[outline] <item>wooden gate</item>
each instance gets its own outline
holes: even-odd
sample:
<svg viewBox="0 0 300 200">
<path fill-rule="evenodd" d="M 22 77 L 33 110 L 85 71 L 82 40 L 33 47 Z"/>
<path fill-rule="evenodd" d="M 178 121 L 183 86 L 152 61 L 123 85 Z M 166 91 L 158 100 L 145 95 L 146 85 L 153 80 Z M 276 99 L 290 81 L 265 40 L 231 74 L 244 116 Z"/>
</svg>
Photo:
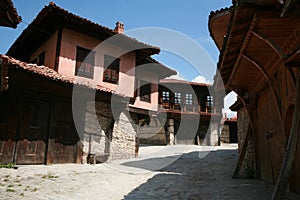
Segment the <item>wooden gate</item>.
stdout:
<svg viewBox="0 0 300 200">
<path fill-rule="evenodd" d="M 46 145 L 48 136 L 49 120 L 49 104 L 46 102 L 34 100 L 30 101 L 31 100 L 25 100 L 22 104 L 21 112 L 21 116 L 19 124 L 20 127 L 18 133 L 16 147 L 16 164 L 43 164 L 45 161 Z"/>
<path fill-rule="evenodd" d="M 13 162 L 14 152 L 16 141 L 16 136 L 17 124 L 18 118 L 17 101 L 1 98 L 0 101 L 0 164 L 12 163 Z"/>
<path fill-rule="evenodd" d="M 81 149 L 79 145 L 80 143 L 80 139 L 76 130 L 72 114 L 72 110 L 71 103 L 61 103 L 63 102 L 55 104 L 54 115 L 53 117 L 55 126 L 53 135 L 52 137 L 51 150 L 53 153 L 53 163 L 80 163 L 82 154 Z"/>
<path fill-rule="evenodd" d="M 66 102 L 54 103 L 50 106 L 49 102 L 39 100 L 19 98 L 8 98 L 0 97 L 0 164 L 12 163 L 21 164 L 41 164 L 64 163 L 81 163 L 82 149 L 80 139 L 76 130 L 73 120 L 71 104 Z M 52 126 L 49 125 L 51 121 Z"/>
<path fill-rule="evenodd" d="M 74 125 L 73 122 L 69 121 L 57 121 L 56 124 L 56 129 L 55 134 L 56 134 L 54 146 L 54 163 L 77 163 L 77 144 L 79 140 L 79 138 Z"/>
</svg>

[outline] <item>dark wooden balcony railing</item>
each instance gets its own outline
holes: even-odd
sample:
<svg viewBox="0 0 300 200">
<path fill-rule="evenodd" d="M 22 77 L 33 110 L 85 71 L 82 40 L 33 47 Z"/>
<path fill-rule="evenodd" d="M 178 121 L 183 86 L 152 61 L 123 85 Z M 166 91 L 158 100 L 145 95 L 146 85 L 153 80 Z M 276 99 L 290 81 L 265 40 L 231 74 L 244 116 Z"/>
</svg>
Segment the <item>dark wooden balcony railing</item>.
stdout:
<svg viewBox="0 0 300 200">
<path fill-rule="evenodd" d="M 173 111 L 171 110 L 184 112 L 205 113 L 216 113 L 217 111 L 217 109 L 215 107 L 211 106 L 206 106 L 208 105 L 202 106 L 201 106 L 198 104 L 178 104 L 167 102 L 162 102 L 160 103 L 161 107 L 165 110 L 168 110 Z"/>
</svg>

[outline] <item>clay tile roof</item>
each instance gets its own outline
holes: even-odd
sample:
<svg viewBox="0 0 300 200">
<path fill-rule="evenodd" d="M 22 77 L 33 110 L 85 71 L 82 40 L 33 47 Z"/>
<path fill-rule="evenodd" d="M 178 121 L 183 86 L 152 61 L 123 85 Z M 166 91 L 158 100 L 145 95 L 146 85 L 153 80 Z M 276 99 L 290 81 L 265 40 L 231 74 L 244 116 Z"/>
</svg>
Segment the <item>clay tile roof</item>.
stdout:
<svg viewBox="0 0 300 200">
<path fill-rule="evenodd" d="M 98 91 L 110 93 L 115 93 L 114 91 L 108 88 L 98 85 L 96 87 L 91 84 L 87 82 L 77 82 L 74 78 L 70 78 L 61 74 L 60 74 L 54 70 L 45 66 L 39 66 L 35 64 L 26 63 L 15 59 L 9 56 L 5 55 L 0 55 L 1 60 L 2 59 L 6 59 L 10 67 L 14 67 L 17 69 L 25 71 L 51 80 L 60 82 L 67 83 L 74 85 L 82 86 L 91 89 L 95 89 Z"/>
<path fill-rule="evenodd" d="M 16 40 L 10 48 L 6 54 L 15 57 L 19 59 L 20 58 L 14 54 L 28 53 L 24 52 L 19 53 L 21 43 L 25 50 L 26 49 L 31 50 L 35 44 L 30 44 L 31 49 L 23 46 L 33 42 L 34 40 L 36 44 L 38 40 L 45 40 L 49 37 L 56 31 L 58 27 L 65 27 L 82 33 L 101 40 L 103 40 L 115 35 L 118 35 L 117 40 L 117 45 L 123 45 L 131 47 L 134 49 L 141 49 L 141 51 L 147 52 L 148 55 L 157 54 L 160 52 L 160 48 L 141 42 L 134 38 L 127 36 L 124 34 L 119 34 L 114 30 L 107 27 L 91 21 L 87 19 L 74 14 L 58 6 L 54 3 L 50 1 L 49 5 L 45 6 L 39 13 L 33 21 L 22 33 Z"/>
<path fill-rule="evenodd" d="M 9 27 L 16 28 L 19 23 L 20 23 L 22 19 L 21 18 L 18 14 L 16 9 L 14 6 L 12 1 L 10 0 L 1 0 L 0 3 L 0 26 L 4 26 Z"/>
<path fill-rule="evenodd" d="M 191 85 L 206 86 L 213 86 L 210 84 L 204 83 L 194 82 L 190 82 L 185 80 L 171 79 L 165 78 L 167 79 L 164 79 L 160 80 L 160 83 L 175 83 L 184 84 Z"/>
<path fill-rule="evenodd" d="M 217 15 L 225 13 L 229 11 L 234 7 L 232 6 L 223 8 L 220 9 L 215 11 L 211 11 L 209 16 L 209 20 Z"/>
</svg>

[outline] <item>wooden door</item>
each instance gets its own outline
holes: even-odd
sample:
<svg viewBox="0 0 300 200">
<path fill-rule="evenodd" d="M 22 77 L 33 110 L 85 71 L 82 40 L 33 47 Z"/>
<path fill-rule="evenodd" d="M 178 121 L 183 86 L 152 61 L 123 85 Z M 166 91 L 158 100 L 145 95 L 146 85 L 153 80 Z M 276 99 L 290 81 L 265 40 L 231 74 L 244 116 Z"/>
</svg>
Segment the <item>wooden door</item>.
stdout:
<svg viewBox="0 0 300 200">
<path fill-rule="evenodd" d="M 14 157 L 14 153 L 16 142 L 16 138 L 17 124 L 19 113 L 17 109 L 18 105 L 16 99 L 6 99 L 2 97 L 1 99 L 0 97 L 0 164 L 4 164 L 11 163 L 15 160 L 12 158 Z"/>
<path fill-rule="evenodd" d="M 46 102 L 34 100 L 24 100 L 22 104 L 21 113 L 21 120 L 19 123 L 20 128 L 17 140 L 16 164 L 43 164 L 45 161 L 46 145 L 48 136 L 49 126 L 49 104 Z"/>
<path fill-rule="evenodd" d="M 56 123 L 55 136 L 56 134 L 54 145 L 54 163 L 76 163 L 77 161 L 77 143 L 79 140 L 79 138 L 74 125 L 73 122 L 69 121 L 57 121 Z"/>
<path fill-rule="evenodd" d="M 76 130 L 73 118 L 72 111 L 71 103 L 57 103 L 55 106 L 55 110 L 54 114 L 55 124 L 54 133 L 53 131 L 51 141 L 52 146 L 53 156 L 53 163 L 80 163 L 81 159 L 82 153 L 80 145 L 80 139 Z"/>
</svg>

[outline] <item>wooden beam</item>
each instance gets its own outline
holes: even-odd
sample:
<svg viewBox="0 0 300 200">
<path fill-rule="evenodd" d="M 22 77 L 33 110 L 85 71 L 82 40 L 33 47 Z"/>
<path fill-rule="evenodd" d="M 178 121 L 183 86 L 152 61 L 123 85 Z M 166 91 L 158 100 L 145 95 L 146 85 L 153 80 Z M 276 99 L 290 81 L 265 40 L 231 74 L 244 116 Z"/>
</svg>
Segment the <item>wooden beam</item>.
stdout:
<svg viewBox="0 0 300 200">
<path fill-rule="evenodd" d="M 60 56 L 61 50 L 62 33 L 62 27 L 59 27 L 58 30 L 57 34 L 56 49 L 55 61 L 54 68 L 55 71 L 58 71 L 59 63 Z"/>
<path fill-rule="evenodd" d="M 223 47 L 222 48 L 223 54 L 220 56 L 222 56 L 221 59 L 219 59 L 221 62 L 217 64 L 221 67 L 222 67 L 225 59 L 225 57 L 229 49 L 228 46 L 232 36 L 232 25 L 234 21 L 237 21 L 237 6 L 236 6 L 234 7 L 233 8 L 231 12 L 232 12 L 230 19 L 229 26 L 230 24 L 230 29 L 227 31 L 226 36 L 224 39 Z M 220 70 L 221 70 L 221 68 L 217 69 Z"/>
<path fill-rule="evenodd" d="M 300 45 L 298 46 L 297 47 L 297 48 L 287 55 L 284 61 L 285 61 L 285 63 L 295 62 L 294 59 L 296 56 L 300 54 Z"/>
<path fill-rule="evenodd" d="M 252 57 L 248 55 L 244 54 L 241 56 L 253 64 L 262 74 L 265 78 L 271 90 L 272 94 L 272 95 L 277 106 L 276 105 L 276 109 L 278 113 L 280 119 L 282 119 L 282 115 L 280 110 L 281 108 L 281 106 L 279 98 L 277 97 L 276 88 L 274 88 L 274 84 L 272 84 L 271 78 L 269 74 L 259 62 Z"/>
<path fill-rule="evenodd" d="M 23 122 L 23 98 L 22 96 L 18 96 L 18 111 L 19 111 L 17 120 L 17 124 L 15 138 L 13 153 L 12 163 L 17 164 L 17 157 L 19 141 L 19 138 L 21 134 Z"/>
<path fill-rule="evenodd" d="M 276 52 L 280 57 L 282 59 L 286 58 L 287 55 L 283 52 L 282 48 L 274 41 L 266 35 L 265 35 L 257 30 L 253 30 L 252 32 L 254 36 L 255 36 L 260 39 L 264 42 Z"/>
<path fill-rule="evenodd" d="M 246 136 L 242 147 L 242 150 L 240 154 L 239 159 L 234 172 L 232 178 L 238 178 L 239 173 L 241 168 L 246 154 L 249 141 L 250 137 L 252 134 L 252 132 L 250 128 L 250 124 L 249 123 L 247 130 Z"/>
<path fill-rule="evenodd" d="M 250 38 L 252 31 L 255 27 L 257 23 L 258 19 L 256 13 L 254 13 L 250 26 L 246 34 L 241 47 L 240 51 L 236 60 L 234 64 L 233 69 L 228 80 L 225 88 L 229 88 L 230 83 L 233 77 L 234 76 L 239 64 L 240 64 L 241 59 L 243 54 L 247 47 L 250 40 Z"/>
<path fill-rule="evenodd" d="M 285 67 L 286 66 L 290 68 L 300 67 L 300 62 L 298 61 L 292 61 L 285 63 Z"/>
<path fill-rule="evenodd" d="M 298 132 L 300 116 L 300 70 L 299 68 L 298 73 L 296 85 L 296 92 L 295 109 L 294 109 L 292 125 L 290 132 L 290 136 L 289 138 L 287 147 L 284 158 L 281 168 L 279 176 L 272 196 L 272 200 L 279 200 L 283 199 L 285 194 L 291 173 L 292 165 L 295 158 L 296 151 L 297 147 L 298 137 L 299 133 Z"/>
<path fill-rule="evenodd" d="M 236 20 L 237 16 L 237 6 L 236 6 L 231 9 L 231 16 L 229 22 L 230 27 L 227 32 L 226 35 L 226 37 L 224 37 L 224 40 L 221 51 L 221 55 L 220 55 L 216 73 L 219 74 L 215 82 L 216 82 L 215 84 L 216 86 L 221 85 L 222 90 L 223 89 L 222 85 L 224 85 L 222 76 L 221 75 L 219 72 L 220 72 L 224 63 L 225 57 L 229 48 L 228 49 L 229 42 L 231 38 L 232 27 L 231 29 L 231 27 L 233 22 Z M 223 50 L 223 54 L 222 52 Z M 221 80 L 221 84 L 220 82 Z"/>
<path fill-rule="evenodd" d="M 299 1 L 297 0 L 286 0 L 284 6 L 282 10 L 282 12 L 280 16 L 280 17 L 284 17 L 287 13 L 290 9 L 291 10 L 292 7 L 293 9 L 294 5 Z"/>
<path fill-rule="evenodd" d="M 296 85 L 296 81 L 297 81 L 294 73 L 291 67 L 288 67 L 288 70 L 292 78 L 294 84 Z M 300 66 L 300 65 L 299 64 L 299 66 Z"/>
</svg>

